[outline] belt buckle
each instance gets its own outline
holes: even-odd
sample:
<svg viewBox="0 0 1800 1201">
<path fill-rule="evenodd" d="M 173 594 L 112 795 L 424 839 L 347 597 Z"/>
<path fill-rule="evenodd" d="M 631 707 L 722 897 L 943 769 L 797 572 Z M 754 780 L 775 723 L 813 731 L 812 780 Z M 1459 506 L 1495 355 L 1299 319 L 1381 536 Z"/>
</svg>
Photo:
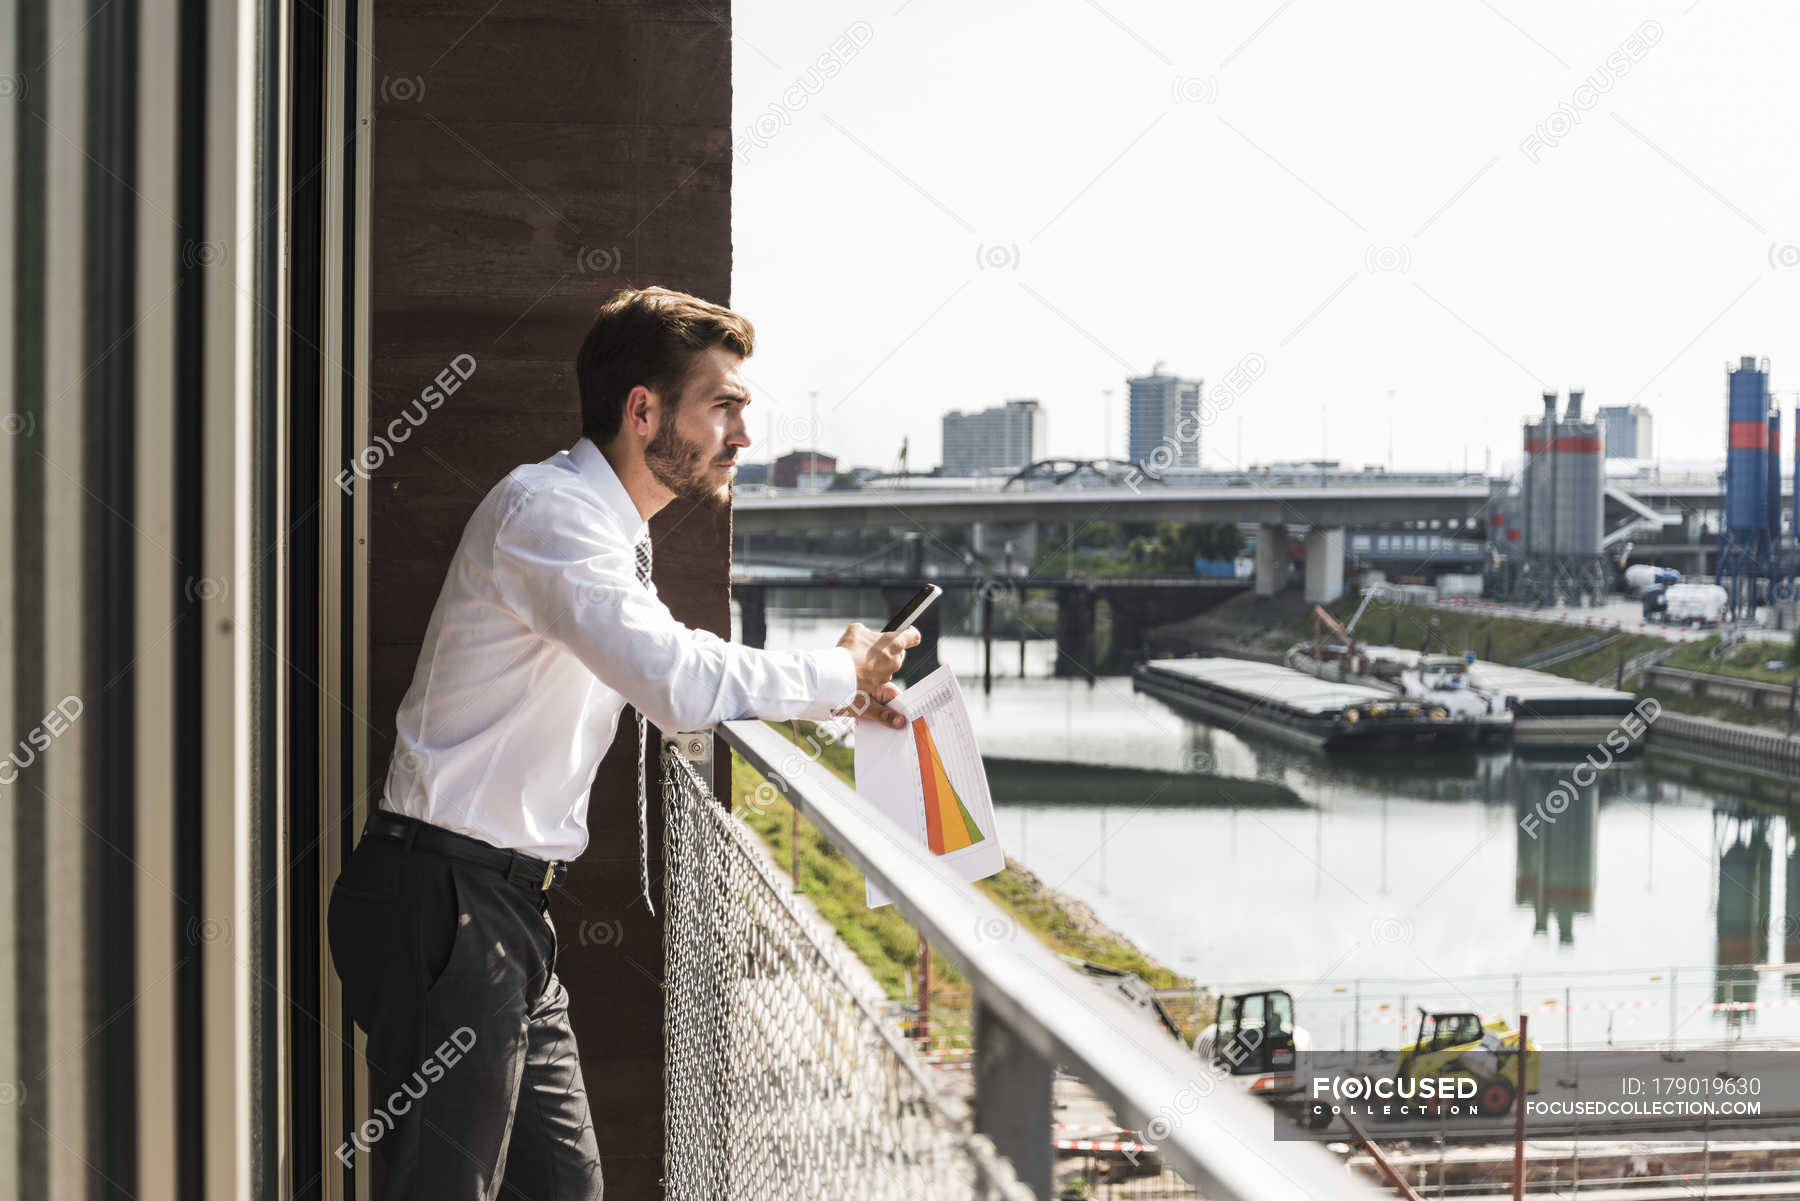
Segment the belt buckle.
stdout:
<svg viewBox="0 0 1800 1201">
<path fill-rule="evenodd" d="M 552 885 L 556 866 L 554 861 L 546 861 L 546 868 L 543 879 L 539 887 L 539 891 L 547 891 Z"/>
</svg>

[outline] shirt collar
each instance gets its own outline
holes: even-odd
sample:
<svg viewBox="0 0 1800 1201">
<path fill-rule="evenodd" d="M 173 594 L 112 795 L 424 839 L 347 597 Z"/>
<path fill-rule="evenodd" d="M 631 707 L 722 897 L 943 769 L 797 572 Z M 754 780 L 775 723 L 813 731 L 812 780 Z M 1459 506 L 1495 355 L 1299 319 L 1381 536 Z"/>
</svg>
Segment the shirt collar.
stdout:
<svg viewBox="0 0 1800 1201">
<path fill-rule="evenodd" d="M 648 522 L 643 519 L 630 495 L 610 463 L 592 440 L 585 435 L 567 452 L 582 476 L 596 491 L 612 512 L 634 545 L 646 536 Z"/>
</svg>

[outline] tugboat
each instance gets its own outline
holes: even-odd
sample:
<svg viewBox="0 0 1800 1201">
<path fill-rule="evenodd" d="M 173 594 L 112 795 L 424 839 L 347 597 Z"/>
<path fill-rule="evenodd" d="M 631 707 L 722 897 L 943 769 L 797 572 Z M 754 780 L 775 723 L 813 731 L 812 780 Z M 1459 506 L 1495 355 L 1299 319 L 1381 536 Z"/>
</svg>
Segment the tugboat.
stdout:
<svg viewBox="0 0 1800 1201">
<path fill-rule="evenodd" d="M 1422 655 L 1410 666 L 1399 671 L 1398 683 L 1402 695 L 1422 702 L 1442 705 L 1458 720 L 1466 720 L 1475 724 L 1479 742 L 1504 741 L 1512 735 L 1513 716 L 1502 693 L 1496 689 L 1478 684 L 1469 673 L 1477 658 L 1472 651 L 1461 656 L 1434 654 Z"/>
</svg>

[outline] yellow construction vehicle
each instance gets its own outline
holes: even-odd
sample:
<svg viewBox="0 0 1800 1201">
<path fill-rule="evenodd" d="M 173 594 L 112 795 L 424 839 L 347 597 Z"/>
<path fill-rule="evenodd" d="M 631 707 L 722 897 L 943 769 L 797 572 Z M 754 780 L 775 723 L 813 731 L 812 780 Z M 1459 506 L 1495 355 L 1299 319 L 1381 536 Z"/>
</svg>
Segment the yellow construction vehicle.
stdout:
<svg viewBox="0 0 1800 1201">
<path fill-rule="evenodd" d="M 1430 1012 L 1421 1007 L 1419 1031 L 1414 1043 L 1400 1047 L 1396 1065 L 1396 1079 L 1466 1076 L 1477 1081 L 1476 1105 L 1484 1116 L 1507 1114 L 1515 1100 L 1518 1071 L 1519 1035 L 1502 1020 L 1484 1024 L 1476 1014 L 1467 1012 Z M 1525 1081 L 1528 1094 L 1538 1092 L 1540 1056 L 1536 1047 L 1528 1042 L 1525 1048 Z"/>
</svg>

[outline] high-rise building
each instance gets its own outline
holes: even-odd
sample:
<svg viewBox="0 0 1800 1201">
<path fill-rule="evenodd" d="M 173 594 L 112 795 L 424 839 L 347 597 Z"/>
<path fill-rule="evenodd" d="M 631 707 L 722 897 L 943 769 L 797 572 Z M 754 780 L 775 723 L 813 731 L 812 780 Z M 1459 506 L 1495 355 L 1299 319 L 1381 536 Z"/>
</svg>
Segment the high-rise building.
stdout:
<svg viewBox="0 0 1800 1201">
<path fill-rule="evenodd" d="M 1128 457 L 1133 462 L 1149 464 L 1156 468 L 1198 468 L 1200 464 L 1200 402 L 1202 381 L 1162 374 L 1160 361 L 1149 376 L 1128 379 L 1130 394 L 1128 421 Z"/>
<path fill-rule="evenodd" d="M 1605 458 L 1646 459 L 1653 457 L 1653 426 L 1651 412 L 1643 405 L 1599 406 L 1597 416 L 1603 429 L 1604 443 Z"/>
<path fill-rule="evenodd" d="M 1045 456 L 1047 416 L 1036 399 L 1016 399 L 972 414 L 953 409 L 942 418 L 942 473 L 947 476 L 968 476 L 1015 471 Z"/>
</svg>

